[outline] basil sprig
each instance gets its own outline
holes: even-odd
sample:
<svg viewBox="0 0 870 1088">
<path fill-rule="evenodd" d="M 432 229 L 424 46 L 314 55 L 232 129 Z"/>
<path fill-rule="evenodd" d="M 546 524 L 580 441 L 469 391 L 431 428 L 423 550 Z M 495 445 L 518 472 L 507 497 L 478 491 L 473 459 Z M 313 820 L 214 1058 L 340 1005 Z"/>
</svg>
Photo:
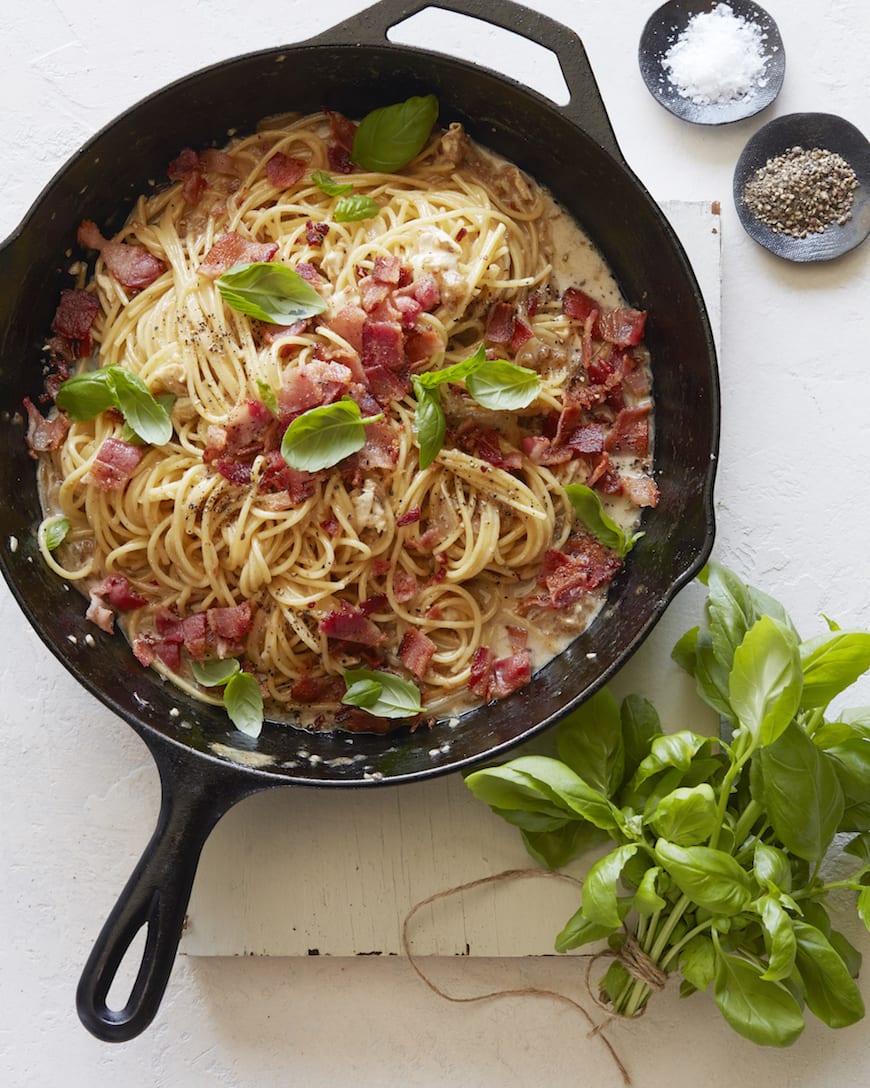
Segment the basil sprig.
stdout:
<svg viewBox="0 0 870 1088">
<path fill-rule="evenodd" d="M 287 464 L 298 470 L 314 471 L 331 467 L 363 447 L 366 441 L 365 424 L 382 419 L 382 414 L 363 418 L 358 403 L 346 397 L 336 402 L 310 409 L 293 420 L 287 428 L 282 440 L 281 453 Z"/>
<path fill-rule="evenodd" d="M 582 484 L 568 484 L 563 488 L 577 515 L 587 528 L 601 543 L 617 552 L 620 557 L 627 555 L 637 541 L 643 536 L 643 532 L 627 533 L 605 510 L 598 494 L 591 488 Z"/>
<path fill-rule="evenodd" d="M 381 212 L 381 207 L 371 196 L 358 194 L 350 196 L 345 196 L 338 200 L 333 215 L 336 222 L 349 222 L 360 221 L 376 217 Z"/>
<path fill-rule="evenodd" d="M 48 551 L 54 551 L 66 538 L 70 529 L 70 522 L 66 517 L 60 516 L 56 516 L 46 521 L 44 525 L 44 542 Z"/>
<path fill-rule="evenodd" d="M 55 404 L 74 420 L 81 421 L 92 419 L 101 412 L 113 407 L 121 411 L 131 432 L 144 442 L 158 446 L 169 442 L 173 430 L 170 415 L 163 403 L 155 399 L 142 379 L 121 367 L 111 365 L 95 371 L 86 371 L 72 377 L 60 385 Z"/>
<path fill-rule="evenodd" d="M 870 669 L 870 633 L 836 627 L 804 641 L 782 605 L 715 562 L 703 572 L 708 591 L 703 622 L 680 638 L 671 656 L 694 678 L 698 695 L 722 719 L 722 738 L 699 735 L 688 728 L 664 733 L 654 706 L 637 694 L 618 701 L 604 688 L 567 716 L 555 733 L 558 758 L 527 756 L 471 774 L 465 781 L 474 794 L 521 831 L 527 849 L 538 862 L 553 869 L 610 838 L 611 850 L 589 867 L 578 909 L 555 939 L 560 953 L 606 938 L 614 959 L 599 985 L 616 1013 L 634 1016 L 651 998 L 651 987 L 624 966 L 621 955 L 628 934 L 660 972 L 681 974 L 681 996 L 709 989 L 724 1019 L 739 1034 L 762 1046 L 786 1047 L 803 1032 L 805 1009 L 834 1029 L 858 1022 L 866 1012 L 856 981 L 862 956 L 834 926 L 827 907 L 832 894 L 853 896 L 860 920 L 870 929 L 870 707 L 830 712 L 830 704 Z M 828 875 L 822 865 L 838 835 L 848 840 L 836 871 Z"/>
<path fill-rule="evenodd" d="M 517 410 L 528 406 L 538 396 L 541 386 L 540 378 L 535 371 L 504 360 L 487 360 L 484 347 L 480 345 L 474 355 L 460 362 L 436 371 L 426 371 L 411 378 L 417 402 L 415 421 L 419 451 L 419 468 L 424 469 L 434 460 L 443 445 L 446 429 L 446 421 L 440 399 L 439 387 L 444 384 L 464 382 L 467 390 L 474 400 L 482 406 L 492 410 Z"/>
<path fill-rule="evenodd" d="M 438 117 L 439 107 L 436 95 L 430 94 L 425 96 L 414 96 L 403 102 L 376 109 L 365 116 L 356 129 L 351 152 L 351 160 L 366 171 L 393 173 L 408 164 L 423 148 Z"/>
<path fill-rule="evenodd" d="M 412 717 L 424 711 L 419 689 L 411 682 L 391 673 L 360 668 L 344 671 L 343 675 L 347 690 L 342 699 L 342 704 L 359 707 L 378 717 L 397 718 Z"/>
<path fill-rule="evenodd" d="M 264 717 L 264 703 L 259 683 L 253 675 L 242 670 L 237 659 L 227 658 L 192 663 L 192 671 L 197 682 L 207 687 L 223 687 L 223 703 L 229 717 L 238 730 L 248 736 L 255 738 L 261 734 Z"/>
<path fill-rule="evenodd" d="M 322 313 L 327 307 L 327 303 L 299 273 L 285 265 L 268 262 L 248 262 L 235 265 L 217 279 L 216 283 L 221 297 L 232 308 L 251 317 L 272 324 L 289 324 Z"/>
<path fill-rule="evenodd" d="M 332 197 L 343 196 L 353 191 L 353 183 L 344 183 L 338 182 L 325 172 L 321 170 L 317 170 L 312 173 L 312 180 L 317 187 L 327 195 Z"/>
</svg>

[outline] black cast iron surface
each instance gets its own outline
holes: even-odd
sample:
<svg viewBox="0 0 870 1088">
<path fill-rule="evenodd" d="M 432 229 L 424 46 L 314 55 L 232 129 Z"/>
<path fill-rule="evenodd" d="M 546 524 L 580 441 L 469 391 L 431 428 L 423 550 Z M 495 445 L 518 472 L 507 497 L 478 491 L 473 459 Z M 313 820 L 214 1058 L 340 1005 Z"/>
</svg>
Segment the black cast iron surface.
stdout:
<svg viewBox="0 0 870 1088">
<path fill-rule="evenodd" d="M 141 734 L 156 759 L 164 791 L 158 828 L 96 943 L 79 986 L 78 1011 L 89 1031 L 110 1042 L 133 1038 L 152 1020 L 167 983 L 200 850 L 212 826 L 239 798 L 280 784 L 346 786 L 407 783 L 491 759 L 543 730 L 600 687 L 641 644 L 679 588 L 692 578 L 708 556 L 713 540 L 712 494 L 719 429 L 718 381 L 712 336 L 697 281 L 669 224 L 622 159 L 582 45 L 571 30 L 506 0 L 385 0 L 309 42 L 243 56 L 194 74 L 148 97 L 98 134 L 57 174 L 0 253 L 0 563 L 11 590 L 43 641 L 83 685 Z M 581 223 L 607 258 L 630 304 L 650 310 L 646 341 L 654 358 L 655 456 L 661 503 L 644 521 L 645 535 L 614 583 L 605 609 L 591 628 L 516 695 L 466 715 L 460 728 L 387 735 L 309 734 L 267 722 L 257 741 L 237 733 L 221 711 L 190 699 L 138 665 L 121 637 L 104 635 L 85 620 L 82 599 L 52 575 L 39 558 L 34 532 L 40 517 L 33 462 L 24 448 L 21 401 L 41 390 L 41 350 L 61 289 L 69 285 L 66 255 L 82 217 L 95 220 L 108 236 L 122 225 L 135 198 L 183 147 L 223 146 L 230 131 L 250 132 L 262 117 L 291 110 L 312 112 L 327 106 L 357 118 L 378 106 L 429 92 L 439 96 L 442 124 L 461 120 L 471 135 L 540 180 Z M 425 7 L 444 7 L 511 29 L 552 49 L 561 65 L 572 101 L 561 109 L 511 79 L 454 58 L 386 42 L 387 29 Z M 149 927 L 141 971 L 123 1010 L 108 1010 L 105 998 L 124 953 L 141 926 Z"/>
</svg>

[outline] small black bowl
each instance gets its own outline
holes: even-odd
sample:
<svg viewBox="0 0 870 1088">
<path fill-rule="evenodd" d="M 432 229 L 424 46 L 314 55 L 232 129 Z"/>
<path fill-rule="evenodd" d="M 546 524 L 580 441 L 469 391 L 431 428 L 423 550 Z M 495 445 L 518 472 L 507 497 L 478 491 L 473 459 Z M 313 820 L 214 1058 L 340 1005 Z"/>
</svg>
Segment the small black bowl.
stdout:
<svg viewBox="0 0 870 1088">
<path fill-rule="evenodd" d="M 700 104 L 680 94 L 663 65 L 664 58 L 695 15 L 712 12 L 719 4 L 714 0 L 672 0 L 660 7 L 648 19 L 641 36 L 638 53 L 641 75 L 649 91 L 662 106 L 681 119 L 698 124 L 716 125 L 734 122 L 754 115 L 771 104 L 781 89 L 785 72 L 785 53 L 777 25 L 765 10 L 749 0 L 726 0 L 734 15 L 760 27 L 764 37 L 765 65 L 762 85 L 758 84 L 745 97 L 722 103 Z"/>
<path fill-rule="evenodd" d="M 733 194 L 739 219 L 750 237 L 776 255 L 790 261 L 805 262 L 831 260 L 858 246 L 870 233 L 870 142 L 854 125 L 839 116 L 822 113 L 794 113 L 776 118 L 760 129 L 748 142 L 738 160 L 734 173 Z M 801 238 L 775 231 L 760 221 L 743 201 L 743 192 L 748 181 L 768 160 L 781 155 L 795 146 L 810 150 L 817 147 L 839 154 L 855 171 L 859 184 L 855 191 L 850 219 L 844 225 L 832 224 L 822 232 L 813 233 Z"/>
</svg>

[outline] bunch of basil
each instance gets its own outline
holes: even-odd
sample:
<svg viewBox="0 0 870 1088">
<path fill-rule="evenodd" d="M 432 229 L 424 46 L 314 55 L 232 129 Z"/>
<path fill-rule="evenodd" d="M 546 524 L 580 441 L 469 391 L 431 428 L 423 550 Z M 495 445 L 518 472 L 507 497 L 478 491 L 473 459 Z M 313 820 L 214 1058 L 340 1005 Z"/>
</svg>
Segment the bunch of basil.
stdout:
<svg viewBox="0 0 870 1088">
<path fill-rule="evenodd" d="M 615 959 L 598 985 L 617 1013 L 634 1016 L 650 998 L 650 984 L 628 970 L 619 954 L 629 940 L 664 974 L 680 970 L 682 997 L 710 987 L 723 1017 L 738 1033 L 762 1045 L 788 1046 L 802 1033 L 806 1008 L 830 1027 L 845 1027 L 864 1017 L 864 1007 L 856 982 L 862 955 L 832 926 L 825 900 L 835 888 L 856 896 L 859 915 L 870 930 L 870 707 L 827 715 L 829 704 L 870 668 L 870 633 L 844 631 L 828 620 L 829 631 L 804 641 L 781 605 L 712 562 L 701 577 L 708 588 L 704 624 L 683 635 L 672 657 L 695 678 L 698 693 L 722 718 L 719 739 L 687 730 L 663 733 L 655 708 L 644 698 L 631 695 L 620 704 L 604 689 L 563 720 L 556 735 L 558 757 L 527 756 L 467 776 L 468 788 L 503 818 L 520 829 L 529 852 L 541 863 L 554 869 L 609 836 L 617 846 L 588 869 L 580 907 L 556 939 L 556 950 L 566 951 L 606 938 Z M 847 879 L 825 879 L 823 865 L 835 839 L 856 862 Z"/>
</svg>

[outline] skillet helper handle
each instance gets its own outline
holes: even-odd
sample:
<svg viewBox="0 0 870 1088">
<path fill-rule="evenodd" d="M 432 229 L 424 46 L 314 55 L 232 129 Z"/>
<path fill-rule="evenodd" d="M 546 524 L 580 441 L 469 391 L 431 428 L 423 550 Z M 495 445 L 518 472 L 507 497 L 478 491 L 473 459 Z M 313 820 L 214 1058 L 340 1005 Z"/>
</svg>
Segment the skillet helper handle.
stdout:
<svg viewBox="0 0 870 1088">
<path fill-rule="evenodd" d="M 544 14 L 508 0 L 381 0 L 375 4 L 327 31 L 318 40 L 331 43 L 384 44 L 389 30 L 411 16 L 430 8 L 442 9 L 473 18 L 515 33 L 550 50 L 558 61 L 570 95 L 569 103 L 557 107 L 572 121 L 611 155 L 624 162 L 583 44 L 572 29 Z"/>
<path fill-rule="evenodd" d="M 225 780 L 200 771 L 187 759 L 174 757 L 168 750 L 154 751 L 161 775 L 162 797 L 157 826 L 136 867 L 104 925 L 82 973 L 76 996 L 77 1010 L 82 1023 L 95 1037 L 106 1042 L 125 1042 L 140 1034 L 154 1018 L 168 983 L 180 938 L 200 853 L 210 831 L 225 812 L 252 789 L 241 790 Z M 119 968 L 136 935 L 146 926 L 145 947 L 133 987 L 122 1009 L 110 1009 L 106 1000 Z"/>
</svg>

